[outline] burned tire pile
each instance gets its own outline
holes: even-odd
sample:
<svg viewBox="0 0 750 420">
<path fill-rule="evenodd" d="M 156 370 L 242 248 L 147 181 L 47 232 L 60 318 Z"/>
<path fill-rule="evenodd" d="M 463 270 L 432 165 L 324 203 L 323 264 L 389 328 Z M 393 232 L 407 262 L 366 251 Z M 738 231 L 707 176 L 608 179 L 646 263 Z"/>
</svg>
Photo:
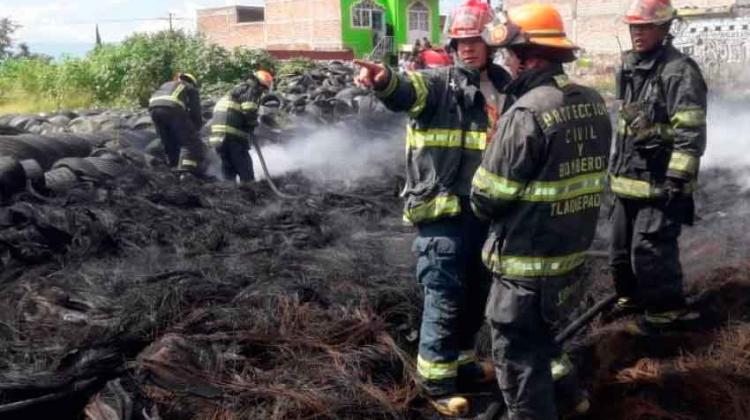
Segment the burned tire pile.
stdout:
<svg viewBox="0 0 750 420">
<path fill-rule="evenodd" d="M 192 180 L 181 182 L 160 161 L 142 152 L 155 137 L 127 117 L 128 125 L 76 133 L 69 129 L 40 135 L 28 129 L 40 119 L 3 129 L 0 144 L 0 182 L 5 203 L 0 208 L 0 419 L 166 420 L 432 418 L 415 385 L 413 364 L 422 299 L 413 278 L 412 230 L 399 223 L 401 163 L 397 160 L 381 174 L 332 187 L 294 172 L 276 178 L 277 185 L 293 190 L 296 200 L 280 199 L 262 182 L 243 187 Z M 592 419 L 750 419 L 750 263 L 750 240 L 744 232 L 750 219 L 750 192 L 725 171 L 705 170 L 698 205 L 704 220 L 683 235 L 683 256 L 692 303 L 709 321 L 704 329 L 654 338 L 625 334 L 622 321 L 606 324 L 598 320 L 569 344 L 593 398 Z M 384 112 L 373 99 L 348 86 L 352 75 L 336 65 L 333 70 L 291 77 L 277 98 L 268 98 L 267 118 L 302 118 L 316 122 L 343 121 L 361 132 L 403 120 Z M 611 291 L 601 258 L 608 235 L 605 211 L 586 281 L 589 286 L 581 310 Z M 394 136 L 395 156 L 400 154 L 403 139 Z"/>
<path fill-rule="evenodd" d="M 262 183 L 239 188 L 228 183 L 178 182 L 177 176 L 141 151 L 151 138 L 131 125 L 124 129 L 92 131 L 88 134 L 9 134 L 0 141 L 7 149 L 0 166 L 12 186 L 0 211 L 0 244 L 3 265 L 0 298 L 0 418 L 180 419 L 241 418 L 401 418 L 412 411 L 411 404 L 417 394 L 411 375 L 411 353 L 419 320 L 419 292 L 410 277 L 409 234 L 397 218 L 399 180 L 395 171 L 332 191 L 293 173 L 276 181 L 281 185 L 293 185 L 297 200 L 280 200 Z M 279 106 L 281 111 L 307 118 L 308 113 Z M 304 91 L 313 92 L 320 80 L 312 76 Z M 36 175 L 19 162 L 37 161 Z M 77 142 L 87 142 L 89 148 L 79 151 Z M 30 123 L 14 125 L 28 132 Z"/>
<path fill-rule="evenodd" d="M 45 203 L 26 196 L 3 210 L 13 225 L 4 227 L 0 236 L 8 257 L 3 280 L 2 370 L 13 373 L 0 380 L 4 401 L 22 401 L 61 393 L 64 399 L 1 413 L 27 418 L 66 411 L 74 419 L 92 390 L 110 381 L 104 393 L 90 402 L 86 413 L 107 412 L 120 404 L 147 413 L 159 412 L 162 418 L 285 418 L 324 415 L 341 419 L 403 414 L 414 394 L 401 344 L 409 346 L 404 337 L 413 330 L 418 314 L 418 298 L 403 266 L 382 266 L 387 229 L 378 222 L 382 210 L 369 202 L 336 194 L 316 193 L 302 202 L 280 202 L 263 187 L 240 190 L 212 185 L 175 183 L 172 174 L 135 170 L 108 187 L 81 186 Z M 386 182 L 356 193 L 378 198 L 383 204 L 397 204 Z"/>
</svg>

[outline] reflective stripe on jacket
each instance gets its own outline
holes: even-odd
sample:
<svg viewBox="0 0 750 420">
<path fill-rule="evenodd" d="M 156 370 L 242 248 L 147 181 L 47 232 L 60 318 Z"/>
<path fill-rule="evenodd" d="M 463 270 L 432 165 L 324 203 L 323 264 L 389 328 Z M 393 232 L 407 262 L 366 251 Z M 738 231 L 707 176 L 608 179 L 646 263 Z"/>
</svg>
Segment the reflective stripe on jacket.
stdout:
<svg viewBox="0 0 750 420">
<path fill-rule="evenodd" d="M 236 141 L 248 141 L 254 129 L 257 125 L 259 102 L 262 92 L 249 80 L 234 88 L 230 93 L 223 97 L 216 103 L 211 123 L 211 135 L 209 139 L 211 146 L 218 146 L 228 139 Z M 237 96 L 232 93 L 239 93 Z"/>
<path fill-rule="evenodd" d="M 584 263 L 584 253 L 593 241 L 602 195 L 606 181 L 607 158 L 612 131 L 607 108 L 601 96 L 591 89 L 570 83 L 559 66 L 538 72 L 537 77 L 519 92 L 521 96 L 505 114 L 472 182 L 471 204 L 478 216 L 491 220 L 490 234 L 483 251 L 483 260 L 490 270 L 506 277 L 520 279 L 564 275 Z"/>
<path fill-rule="evenodd" d="M 469 196 L 471 179 L 479 165 L 487 143 L 488 116 L 485 111 L 484 98 L 479 89 L 479 72 L 459 66 L 413 72 L 402 75 L 390 71 L 388 84 L 376 94 L 390 110 L 408 113 L 411 118 L 408 123 L 406 145 L 406 185 L 402 194 L 405 198 L 404 220 L 413 224 L 421 224 L 459 215 L 461 211 L 459 196 Z M 494 85 L 502 88 L 507 82 L 508 76 L 501 68 L 493 66 L 490 70 Z"/>
<path fill-rule="evenodd" d="M 195 126 L 195 129 L 200 129 L 203 124 L 201 112 L 200 97 L 199 92 L 192 86 L 182 81 L 170 81 L 163 84 L 154 92 L 149 101 L 149 108 L 158 107 L 180 108 L 188 112 L 191 120 Z"/>
<path fill-rule="evenodd" d="M 706 132 L 707 87 L 700 70 L 695 62 L 670 45 L 666 45 L 652 53 L 646 54 L 626 53 L 623 57 L 623 65 L 619 75 L 620 85 L 619 96 L 623 103 L 618 114 L 616 142 L 611 160 L 610 173 L 610 182 L 613 192 L 620 197 L 631 199 L 658 199 L 664 196 L 664 184 L 667 178 L 674 178 L 686 183 L 685 192 L 689 194 L 695 187 L 699 166 L 699 159 L 705 150 Z"/>
</svg>

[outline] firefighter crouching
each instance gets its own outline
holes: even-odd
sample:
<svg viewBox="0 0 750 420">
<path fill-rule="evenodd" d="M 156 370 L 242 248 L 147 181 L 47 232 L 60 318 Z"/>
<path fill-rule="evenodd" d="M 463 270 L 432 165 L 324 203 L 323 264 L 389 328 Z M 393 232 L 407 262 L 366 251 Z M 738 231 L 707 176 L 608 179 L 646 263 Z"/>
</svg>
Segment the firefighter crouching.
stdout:
<svg viewBox="0 0 750 420">
<path fill-rule="evenodd" d="M 202 120 L 198 80 L 193 75 L 186 73 L 178 73 L 173 80 L 165 83 L 156 90 L 149 100 L 149 107 L 150 113 L 166 154 L 168 165 L 181 171 L 190 172 L 196 175 L 201 175 L 205 169 L 204 164 L 206 150 L 199 133 L 202 126 Z"/>
<path fill-rule="evenodd" d="M 618 75 L 618 98 L 623 101 L 618 117 L 616 139 L 610 169 L 610 185 L 616 197 L 613 210 L 613 226 L 610 261 L 615 287 L 619 298 L 616 310 L 621 312 L 646 311 L 630 328 L 640 333 L 692 326 L 698 321 L 699 313 L 688 311 L 683 294 L 683 278 L 679 257 L 678 239 L 682 224 L 692 224 L 694 215 L 693 192 L 695 188 L 700 158 L 706 146 L 706 128 L 707 88 L 698 65 L 672 46 L 669 31 L 675 12 L 668 0 L 635 0 L 623 19 L 630 27 L 633 50 L 624 54 L 622 68 Z"/>
<path fill-rule="evenodd" d="M 518 76 L 505 90 L 518 99 L 504 114 L 472 182 L 471 202 L 476 213 L 492 223 L 483 252 L 484 261 L 493 274 L 493 282 L 486 308 L 486 315 L 491 327 L 493 354 L 499 385 L 508 410 L 506 418 L 514 420 L 550 420 L 562 415 L 586 413 L 589 407 L 588 397 L 577 387 L 573 366 L 554 340 L 555 332 L 577 304 L 581 286 L 579 268 L 594 237 L 602 194 L 606 181 L 607 160 L 612 131 L 607 108 L 601 96 L 592 89 L 572 83 L 564 72 L 562 64 L 574 61 L 576 46 L 566 37 L 560 13 L 551 5 L 531 3 L 510 9 L 504 23 L 502 17 L 484 33 L 489 43 L 507 48 L 508 53 L 516 57 L 519 68 Z"/>
<path fill-rule="evenodd" d="M 424 300 L 417 367 L 422 388 L 436 410 L 447 416 L 461 416 L 469 412 L 469 402 L 461 393 L 463 385 L 494 380 L 494 369 L 490 363 L 477 361 L 475 350 L 475 337 L 483 322 L 483 310 L 490 282 L 489 274 L 481 261 L 481 246 L 489 226 L 474 216 L 469 203 L 470 184 L 487 143 L 487 131 L 490 126 L 481 84 L 485 79 L 484 90 L 494 90 L 496 97 L 510 78 L 505 71 L 492 63 L 490 50 L 480 37 L 485 25 L 491 21 L 493 12 L 484 1 L 470 0 L 452 13 L 449 36 L 457 58 L 454 66 L 415 72 L 400 75 L 391 69 L 375 63 L 355 61 L 362 68 L 357 83 L 374 89 L 376 94 L 390 110 L 408 113 L 411 117 L 407 127 L 405 207 L 404 218 L 416 226 L 419 234 L 412 247 L 417 254 L 416 276 L 424 291 Z"/>
<path fill-rule="evenodd" d="M 262 95 L 272 88 L 273 78 L 269 71 L 259 70 L 249 78 L 235 87 L 225 96 L 216 103 L 211 124 L 211 132 L 209 140 L 211 147 L 215 148 L 222 161 L 222 172 L 225 180 L 235 181 L 238 177 L 240 183 L 246 183 L 254 180 L 254 174 L 252 162 L 249 154 L 250 144 L 250 139 L 257 124 L 259 104 Z"/>
</svg>

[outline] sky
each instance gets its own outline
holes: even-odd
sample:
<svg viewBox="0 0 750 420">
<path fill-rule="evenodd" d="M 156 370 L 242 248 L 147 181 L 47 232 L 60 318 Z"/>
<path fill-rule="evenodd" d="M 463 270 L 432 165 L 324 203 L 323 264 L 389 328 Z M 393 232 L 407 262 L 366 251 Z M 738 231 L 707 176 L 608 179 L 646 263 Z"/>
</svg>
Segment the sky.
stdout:
<svg viewBox="0 0 750 420">
<path fill-rule="evenodd" d="M 95 39 L 95 25 L 98 23 L 103 42 L 117 42 L 135 31 L 144 32 L 156 31 L 168 28 L 167 16 L 170 12 L 182 20 L 174 20 L 175 26 L 190 29 L 195 27 L 195 10 L 203 8 L 238 4 L 247 5 L 262 5 L 264 0 L 61 0 L 33 0 L 17 1 L 0 0 L 0 17 L 9 17 L 22 26 L 13 36 L 16 43 L 24 42 L 28 44 L 32 52 L 39 52 L 58 57 L 63 54 L 82 55 L 92 47 Z M 442 14 L 457 4 L 462 0 L 440 0 Z"/>
</svg>

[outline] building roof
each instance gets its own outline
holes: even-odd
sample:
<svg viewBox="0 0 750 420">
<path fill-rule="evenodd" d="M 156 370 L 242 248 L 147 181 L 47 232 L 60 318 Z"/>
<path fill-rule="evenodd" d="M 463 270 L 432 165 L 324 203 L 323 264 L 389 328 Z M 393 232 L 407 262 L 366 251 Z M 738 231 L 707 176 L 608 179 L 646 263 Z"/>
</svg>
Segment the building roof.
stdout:
<svg viewBox="0 0 750 420">
<path fill-rule="evenodd" d="M 734 7 L 730 5 L 729 6 L 707 7 L 692 7 L 678 8 L 677 15 L 682 18 L 689 19 L 712 17 L 728 17 L 734 15 Z"/>
</svg>

